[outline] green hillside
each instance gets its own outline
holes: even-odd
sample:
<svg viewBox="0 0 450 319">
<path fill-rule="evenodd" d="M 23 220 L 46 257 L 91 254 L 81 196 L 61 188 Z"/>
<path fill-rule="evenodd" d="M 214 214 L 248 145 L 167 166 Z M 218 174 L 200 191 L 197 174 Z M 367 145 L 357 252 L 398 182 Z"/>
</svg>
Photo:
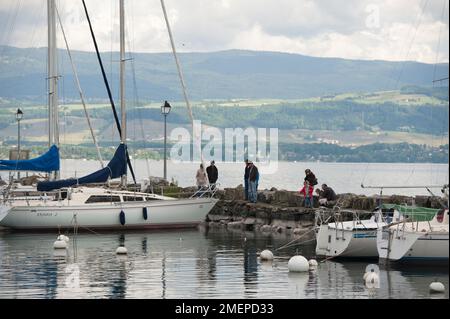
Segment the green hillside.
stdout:
<svg viewBox="0 0 450 319">
<path fill-rule="evenodd" d="M 181 53 L 179 57 L 182 64 L 191 100 L 216 99 L 294 99 L 333 95 L 350 92 L 368 92 L 396 90 L 408 85 L 419 86 L 431 86 L 435 65 L 413 62 L 398 62 L 351 60 L 332 58 L 313 57 L 294 54 L 270 52 L 231 50 L 229 51 L 202 53 Z M 46 102 L 46 48 L 21 49 L 10 47 L 0 47 L 0 98 L 11 102 L 26 100 L 37 102 Z M 133 57 L 137 90 L 134 90 L 131 62 L 127 64 L 127 92 L 130 99 L 137 96 L 143 101 L 182 100 L 182 95 L 173 57 L 170 53 L 134 53 Z M 104 101 L 108 98 L 103 84 L 99 67 L 94 53 L 75 51 L 73 55 L 86 97 L 92 101 Z M 78 99 L 67 54 L 64 50 L 59 50 L 58 56 L 61 74 L 60 90 L 65 99 Z M 103 52 L 102 56 L 114 93 L 117 93 L 118 83 L 118 53 Z M 436 65 L 436 77 L 448 76 L 448 64 Z"/>
</svg>

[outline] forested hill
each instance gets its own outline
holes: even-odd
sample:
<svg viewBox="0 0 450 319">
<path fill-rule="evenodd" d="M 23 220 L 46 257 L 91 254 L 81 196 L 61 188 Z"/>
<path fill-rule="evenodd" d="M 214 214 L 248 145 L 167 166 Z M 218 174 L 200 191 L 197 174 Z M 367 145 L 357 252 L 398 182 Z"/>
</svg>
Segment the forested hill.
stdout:
<svg viewBox="0 0 450 319">
<path fill-rule="evenodd" d="M 228 51 L 205 53 L 181 53 L 180 58 L 184 71 L 191 99 L 270 98 L 292 99 L 319 96 L 349 92 L 370 92 L 399 89 L 407 85 L 424 86 L 431 86 L 433 78 L 448 77 L 448 64 L 438 64 L 434 75 L 434 65 L 414 62 L 399 62 L 350 60 L 335 58 L 323 58 L 284 53 L 253 51 L 232 50 Z M 46 102 L 46 48 L 33 48 L 25 49 L 0 46 L 0 100 L 27 100 L 37 102 Z M 131 62 L 128 63 L 127 90 L 129 98 L 138 97 L 142 100 L 182 100 L 181 91 L 173 57 L 170 53 L 137 53 L 133 55 L 137 91 L 134 90 Z M 85 94 L 91 101 L 106 100 L 107 96 L 101 77 L 100 70 L 94 53 L 77 51 L 73 53 Z M 60 82 L 61 90 L 60 95 L 66 99 L 78 98 L 66 52 L 59 49 L 59 63 L 62 77 Z M 105 67 L 112 83 L 113 91 L 117 93 L 118 53 L 104 52 L 103 56 Z"/>
</svg>

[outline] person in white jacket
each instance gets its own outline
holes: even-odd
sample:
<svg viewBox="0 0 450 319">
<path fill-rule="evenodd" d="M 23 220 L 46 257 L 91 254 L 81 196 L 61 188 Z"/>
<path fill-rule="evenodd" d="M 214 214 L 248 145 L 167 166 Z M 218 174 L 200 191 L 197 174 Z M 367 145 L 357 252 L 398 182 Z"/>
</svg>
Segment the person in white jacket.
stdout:
<svg viewBox="0 0 450 319">
<path fill-rule="evenodd" d="M 199 190 L 204 187 L 207 187 L 208 185 L 208 181 L 205 170 L 203 164 L 200 164 L 200 168 L 197 170 L 196 177 L 196 183 L 198 187 Z"/>
</svg>

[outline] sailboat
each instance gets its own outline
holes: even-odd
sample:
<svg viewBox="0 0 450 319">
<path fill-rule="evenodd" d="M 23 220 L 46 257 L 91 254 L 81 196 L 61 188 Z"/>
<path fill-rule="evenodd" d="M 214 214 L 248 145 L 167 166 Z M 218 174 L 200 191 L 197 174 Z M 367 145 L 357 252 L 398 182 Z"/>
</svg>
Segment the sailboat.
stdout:
<svg viewBox="0 0 450 319">
<path fill-rule="evenodd" d="M 448 263 L 449 257 L 449 210 L 447 201 L 447 207 L 439 210 L 435 209 L 418 208 L 410 209 L 411 212 L 415 211 L 419 213 L 431 213 L 434 217 L 430 220 L 422 220 L 409 218 L 397 223 L 380 228 L 377 233 L 377 248 L 380 260 L 385 263 L 388 262 L 413 262 L 417 261 L 424 262 L 444 262 Z M 444 188 L 448 200 L 448 184 Z"/>
<path fill-rule="evenodd" d="M 62 180 L 58 180 L 59 174 L 58 102 L 57 89 L 56 36 L 56 7 L 55 0 L 47 0 L 48 12 L 48 54 L 49 108 L 49 140 L 50 150 L 39 158 L 30 160 L 0 161 L 0 169 L 54 172 L 55 179 L 39 182 L 36 186 L 9 185 L 3 192 L 3 198 L 0 204 L 0 226 L 21 230 L 52 229 L 67 229 L 76 227 L 80 229 L 132 229 L 194 227 L 203 221 L 218 200 L 213 197 L 216 189 L 185 199 L 179 199 L 153 194 L 112 189 L 106 186 L 100 187 L 89 187 L 84 184 L 105 183 L 114 178 L 121 178 L 122 186 L 126 188 L 127 178 L 127 161 L 131 169 L 126 146 L 126 118 L 124 86 L 125 76 L 125 61 L 124 0 L 120 0 L 120 47 L 121 65 L 120 69 L 121 93 L 122 127 L 118 126 L 122 142 L 107 166 L 85 177 Z"/>
<path fill-rule="evenodd" d="M 372 216 L 368 219 L 361 219 L 357 212 L 350 212 L 353 220 L 343 221 L 343 212 L 339 211 L 333 214 L 334 222 L 324 222 L 317 226 L 316 239 L 316 254 L 318 257 L 333 258 L 339 257 L 354 258 L 377 258 L 378 256 L 376 241 L 377 230 L 381 227 L 385 226 L 394 221 L 401 221 L 402 215 L 396 210 L 390 210 L 382 206 L 372 211 Z M 321 219 L 318 211 L 316 217 L 316 222 Z"/>
</svg>

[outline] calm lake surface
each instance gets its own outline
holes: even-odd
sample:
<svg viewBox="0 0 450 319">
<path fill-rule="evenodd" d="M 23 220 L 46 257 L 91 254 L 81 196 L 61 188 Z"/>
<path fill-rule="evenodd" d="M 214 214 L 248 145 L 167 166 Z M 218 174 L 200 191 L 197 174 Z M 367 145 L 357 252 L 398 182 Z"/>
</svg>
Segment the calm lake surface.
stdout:
<svg viewBox="0 0 450 319">
<path fill-rule="evenodd" d="M 94 233 L 80 233 L 76 237 L 71 234 L 68 252 L 53 250 L 52 245 L 56 237 L 56 233 L 36 233 L 0 232 L 0 298 L 365 298 L 448 298 L 449 277 L 448 267 L 406 266 L 380 270 L 380 288 L 372 290 L 365 287 L 362 279 L 366 266 L 378 261 L 339 262 L 331 261 L 320 263 L 317 271 L 303 274 L 288 273 L 287 265 L 289 258 L 297 253 L 313 258 L 315 242 L 277 251 L 273 262 L 261 262 L 256 254 L 264 249 L 274 250 L 293 239 L 287 235 L 199 228 L 191 230 L 178 231 Z M 446 294 L 429 294 L 428 285 L 435 280 L 442 282 L 446 288 Z M 117 256 L 114 251 L 122 242 L 128 248 L 128 256 Z"/>
<path fill-rule="evenodd" d="M 369 195 L 378 194 L 380 190 L 360 188 L 362 182 L 365 186 L 374 185 L 392 186 L 419 185 L 443 185 L 449 183 L 449 164 L 416 164 L 394 163 L 334 163 L 314 162 L 310 163 L 304 162 L 278 162 L 278 167 L 275 173 L 269 174 L 262 173 L 260 180 L 260 189 L 275 187 L 279 189 L 298 190 L 303 181 L 305 168 L 310 168 L 316 175 L 320 184 L 325 183 L 334 188 L 337 193 L 351 193 Z M 183 187 L 195 185 L 195 173 L 199 166 L 199 163 L 174 163 L 168 161 L 168 179 L 174 178 Z M 219 170 L 219 182 L 222 187 L 235 187 L 243 182 L 243 165 L 239 163 L 216 163 Z M 100 164 L 96 161 L 70 160 L 62 160 L 62 177 L 84 176 L 100 168 Z M 137 179 L 141 180 L 149 176 L 159 176 L 163 176 L 163 161 L 149 161 L 148 170 L 146 160 L 132 160 L 136 173 Z M 415 195 L 430 195 L 425 189 L 384 189 L 382 194 Z M 440 189 L 432 189 L 436 195 L 440 195 Z M 263 166 L 257 164 L 261 169 Z"/>
</svg>

